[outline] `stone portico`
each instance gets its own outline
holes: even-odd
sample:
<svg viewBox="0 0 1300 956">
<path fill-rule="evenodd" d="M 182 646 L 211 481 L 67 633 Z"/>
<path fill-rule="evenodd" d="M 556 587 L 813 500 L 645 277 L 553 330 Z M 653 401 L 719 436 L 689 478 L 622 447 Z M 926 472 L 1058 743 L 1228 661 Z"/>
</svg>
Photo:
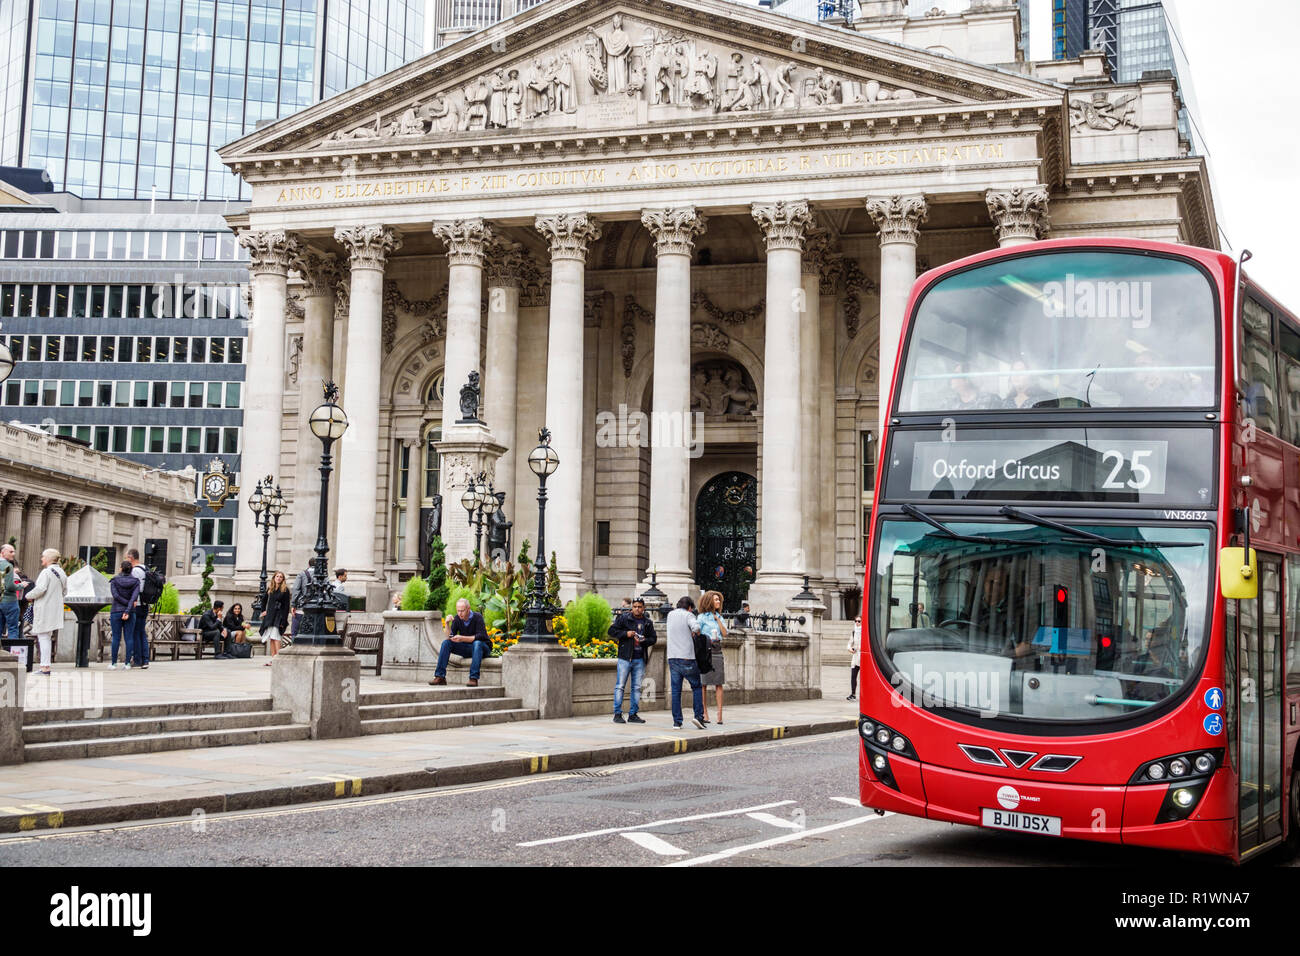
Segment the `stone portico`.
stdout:
<svg viewBox="0 0 1300 956">
<path fill-rule="evenodd" d="M 548 484 L 546 547 L 556 553 L 566 596 L 594 588 L 614 600 L 641 589 L 651 570 L 671 596 L 710 582 L 749 584 L 753 607 L 781 612 L 808 574 L 838 617 L 840 592 L 861 585 L 863 509 L 870 506 L 874 451 L 910 288 L 919 272 L 969 254 L 1046 237 L 1125 235 L 1215 246 L 1217 233 L 1204 162 L 1178 140 L 1176 90 L 1167 77 L 1113 87 L 1092 56 L 1041 71 L 1017 59 L 1015 4 L 985 3 L 972 13 L 926 19 L 905 40 L 927 46 L 925 30 L 978 32 L 965 60 L 849 30 L 821 26 L 713 0 L 551 0 L 223 148 L 223 160 L 253 186 L 249 210 L 231 218 L 251 256 L 253 279 L 243 472 L 278 475 L 292 503 L 275 544 L 279 566 L 303 568 L 314 544 L 319 447 L 304 424 L 324 378 L 338 381 L 351 425 L 339 449 L 331 560 L 379 595 L 422 567 L 438 494 L 450 561 L 474 549 L 459 492 L 479 469 L 505 494 L 515 553 L 524 537 L 536 544 L 536 482 L 525 461 L 543 424 L 562 462 Z M 483 375 L 482 426 L 462 423 L 457 395 L 473 371 Z M 239 548 L 246 576 L 258 549 Z"/>
</svg>

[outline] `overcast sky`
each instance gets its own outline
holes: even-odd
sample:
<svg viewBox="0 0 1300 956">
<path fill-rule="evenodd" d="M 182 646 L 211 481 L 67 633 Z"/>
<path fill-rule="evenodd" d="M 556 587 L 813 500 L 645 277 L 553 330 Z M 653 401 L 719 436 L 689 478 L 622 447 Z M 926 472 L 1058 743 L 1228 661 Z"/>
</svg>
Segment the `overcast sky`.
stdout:
<svg viewBox="0 0 1300 956">
<path fill-rule="evenodd" d="M 1300 54 L 1300 5 L 1291 0 L 1172 0 L 1190 70 L 1201 132 L 1205 141 L 1215 185 L 1215 202 L 1225 250 L 1234 253 L 1248 247 L 1255 257 L 1247 268 L 1252 276 L 1292 311 L 1300 313 L 1300 264 L 1296 257 L 1300 222 L 1300 93 L 1295 72 Z"/>
</svg>

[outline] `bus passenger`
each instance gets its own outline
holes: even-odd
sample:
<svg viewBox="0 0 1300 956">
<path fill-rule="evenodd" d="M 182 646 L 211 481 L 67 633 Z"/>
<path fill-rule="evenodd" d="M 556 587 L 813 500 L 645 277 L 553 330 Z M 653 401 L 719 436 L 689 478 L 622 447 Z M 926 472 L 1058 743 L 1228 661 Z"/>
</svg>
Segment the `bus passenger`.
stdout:
<svg viewBox="0 0 1300 956">
<path fill-rule="evenodd" d="M 1018 359 L 1013 362 L 1009 393 L 1003 401 L 1003 408 L 1010 409 L 1032 408 L 1050 399 L 1048 393 L 1034 383 L 1026 372 L 1026 363 L 1022 360 Z"/>
<path fill-rule="evenodd" d="M 988 395 L 982 393 L 966 374 L 966 366 L 962 363 L 956 363 L 953 369 L 950 385 L 953 393 L 949 400 L 950 408 L 959 410 L 974 409 L 988 409 L 991 403 Z"/>
</svg>

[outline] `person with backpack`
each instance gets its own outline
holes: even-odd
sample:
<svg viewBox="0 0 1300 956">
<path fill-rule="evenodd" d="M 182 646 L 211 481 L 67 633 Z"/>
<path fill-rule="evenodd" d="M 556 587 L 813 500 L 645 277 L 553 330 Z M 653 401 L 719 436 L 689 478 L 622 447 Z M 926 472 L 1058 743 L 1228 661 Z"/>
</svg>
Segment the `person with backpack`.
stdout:
<svg viewBox="0 0 1300 956">
<path fill-rule="evenodd" d="M 34 603 L 33 625 L 32 629 L 38 640 L 41 654 L 40 673 L 47 676 L 51 673 L 51 649 L 53 633 L 62 628 L 64 600 L 67 589 L 67 577 L 58 564 L 60 554 L 56 549 L 48 548 L 41 553 L 42 570 L 33 589 L 28 596 Z"/>
<path fill-rule="evenodd" d="M 132 565 L 132 573 L 141 583 L 141 590 L 133 615 L 133 627 L 132 636 L 137 665 L 142 669 L 147 669 L 150 657 L 150 650 L 147 638 L 146 623 L 150 608 L 159 600 L 166 582 L 164 575 L 156 569 L 145 568 L 140 562 L 140 555 L 138 549 L 129 549 L 126 556 Z M 131 655 L 127 655 L 129 663 Z"/>
<path fill-rule="evenodd" d="M 118 655 L 124 633 L 126 638 L 123 659 L 122 669 L 129 669 L 134 641 L 134 632 L 133 609 L 138 599 L 141 583 L 133 572 L 133 566 L 129 560 L 122 562 L 119 574 L 109 581 L 112 598 L 110 613 L 111 641 L 111 657 L 109 670 L 119 670 Z"/>
</svg>

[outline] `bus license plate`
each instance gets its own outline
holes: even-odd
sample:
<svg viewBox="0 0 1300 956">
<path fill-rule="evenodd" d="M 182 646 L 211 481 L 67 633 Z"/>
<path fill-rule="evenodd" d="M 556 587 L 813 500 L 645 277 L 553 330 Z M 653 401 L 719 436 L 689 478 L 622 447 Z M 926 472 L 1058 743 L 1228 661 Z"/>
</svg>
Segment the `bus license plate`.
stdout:
<svg viewBox="0 0 1300 956">
<path fill-rule="evenodd" d="M 997 809 L 982 808 L 982 826 L 1016 831 L 1061 836 L 1061 818 Z"/>
</svg>

